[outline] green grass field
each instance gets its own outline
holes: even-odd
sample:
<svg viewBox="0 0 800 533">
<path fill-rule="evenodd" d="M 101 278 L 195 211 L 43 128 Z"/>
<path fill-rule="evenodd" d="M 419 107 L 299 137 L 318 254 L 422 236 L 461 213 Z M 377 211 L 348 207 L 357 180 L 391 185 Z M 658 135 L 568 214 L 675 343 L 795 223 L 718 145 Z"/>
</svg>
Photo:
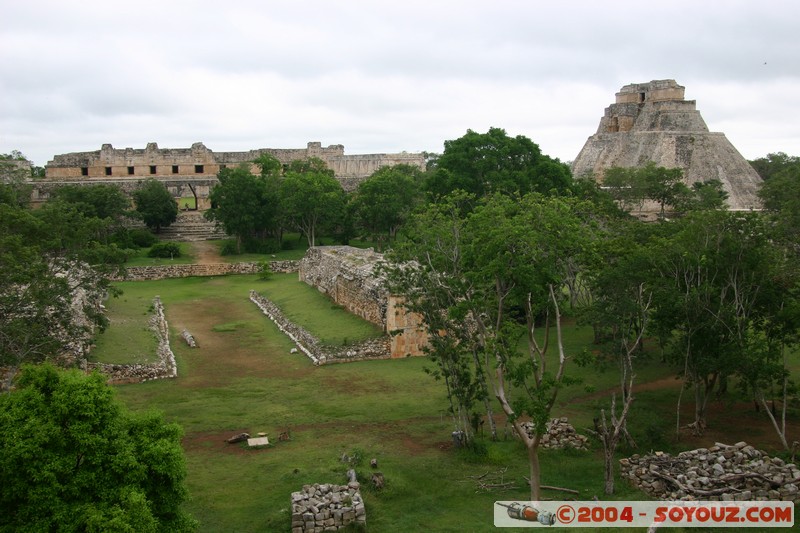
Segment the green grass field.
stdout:
<svg viewBox="0 0 800 533">
<path fill-rule="evenodd" d="M 529 476 L 525 449 L 501 422 L 499 443 L 482 438 L 486 453 L 479 454 L 452 449 L 444 385 L 422 372 L 430 363 L 424 358 L 362 362 L 315 367 L 302 354 L 291 354 L 292 343 L 247 299 L 251 288 L 276 301 L 292 319 L 333 343 L 376 333 L 291 275 L 276 275 L 264 282 L 253 275 L 119 283 L 124 295 L 107 303 L 112 316 L 145 320 L 148 303 L 157 294 L 164 302 L 179 369 L 178 379 L 117 386 L 118 396 L 133 410 L 157 409 L 183 427 L 191 500 L 187 508 L 200 522 L 200 532 L 234 531 L 265 532 L 290 530 L 290 493 L 309 483 L 344 483 L 347 466 L 339 461 L 343 453 L 362 456 L 364 462 L 357 466 L 367 509 L 367 532 L 426 531 L 493 531 L 493 501 L 529 498 L 522 476 Z M 638 393 L 629 424 L 640 446 L 637 450 L 620 448 L 620 456 L 658 449 L 674 450 L 709 445 L 720 435 L 709 433 L 710 442 L 674 441 L 671 427 L 678 388 L 669 381 L 674 372 L 652 356 L 637 367 L 640 383 L 667 383 Z M 542 483 L 578 490 L 579 496 L 546 490 L 547 499 L 592 499 L 643 500 L 646 496 L 617 479 L 617 492 L 611 499 L 603 494 L 603 471 L 598 444 L 589 452 L 541 451 Z M 610 397 L 606 391 L 617 384 L 616 372 L 570 366 L 570 373 L 582 383 L 563 389 L 552 416 L 567 416 L 582 434 Z M 226 438 L 242 432 L 266 432 L 274 444 L 258 451 L 223 442 Z M 103 359 L 141 342 L 121 337 L 98 342 L 97 357 Z M 475 476 L 501 474 L 504 481 L 513 481 L 516 488 L 488 492 L 479 489 Z M 589 329 L 572 326 L 566 328 L 569 351 L 585 349 L 592 338 Z M 369 489 L 370 459 L 375 457 L 386 480 L 385 490 L 378 492 Z M 737 417 L 747 434 L 770 442 L 769 428 L 755 427 L 750 415 Z M 200 348 L 190 349 L 178 337 L 184 327 L 196 337 Z M 290 441 L 277 442 L 279 432 L 289 431 Z M 745 440 L 734 431 L 729 441 Z"/>
</svg>

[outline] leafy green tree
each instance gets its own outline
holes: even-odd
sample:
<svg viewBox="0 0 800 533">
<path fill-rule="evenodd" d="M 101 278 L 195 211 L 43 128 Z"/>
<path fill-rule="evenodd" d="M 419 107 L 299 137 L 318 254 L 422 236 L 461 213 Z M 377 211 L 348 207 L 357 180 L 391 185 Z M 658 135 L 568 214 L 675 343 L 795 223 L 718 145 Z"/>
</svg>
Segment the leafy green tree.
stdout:
<svg viewBox="0 0 800 533">
<path fill-rule="evenodd" d="M 698 211 L 675 223 L 675 235 L 653 242 L 651 257 L 660 279 L 654 290 L 654 329 L 666 342 L 668 356 L 683 366 L 684 379 L 694 390 L 695 412 L 691 427 L 696 434 L 701 435 L 707 426 L 707 403 L 716 386 L 724 391 L 728 378 L 748 366 L 768 340 L 768 334 L 786 304 L 789 293 L 779 287 L 785 276 L 785 261 L 780 250 L 768 239 L 768 228 L 757 214 L 746 214 L 721 211 Z"/>
<path fill-rule="evenodd" d="M 431 354 L 438 364 L 440 373 L 451 388 L 456 377 L 459 381 L 453 391 L 464 396 L 455 398 L 460 416 L 491 391 L 527 449 L 531 475 L 531 499 L 538 500 L 540 496 L 540 470 L 538 450 L 559 390 L 569 382 L 565 374 L 567 358 L 561 333 L 560 306 L 565 282 L 568 258 L 580 256 L 590 245 L 591 224 L 581 215 L 589 209 L 571 197 L 547 197 L 533 193 L 520 198 L 497 195 L 483 199 L 473 206 L 470 196 L 460 193 L 431 208 L 437 212 L 423 215 L 409 226 L 407 242 L 400 243 L 391 256 L 396 266 L 388 273 L 395 291 L 406 298 L 406 307 L 422 316 L 431 341 Z M 527 417 L 533 422 L 530 430 L 521 422 Z M 543 323 L 544 337 L 537 336 L 538 328 Z M 550 344 L 552 327 L 556 332 L 556 341 Z M 521 341 L 527 347 L 522 354 L 518 348 Z M 509 396 L 513 386 L 514 400 Z"/>
<path fill-rule="evenodd" d="M 763 183 L 759 193 L 763 206 L 769 217 L 778 230 L 777 236 L 796 254 L 800 252 L 800 163 L 785 166 L 785 167 L 773 174 Z"/>
<path fill-rule="evenodd" d="M 147 227 L 154 231 L 155 233 L 159 233 L 162 227 L 166 227 L 173 223 L 177 218 L 178 212 L 178 207 L 176 202 L 172 195 L 162 183 L 156 179 L 150 178 L 144 182 L 142 186 L 133 193 L 133 198 L 136 205 L 135 209 Z"/>
<path fill-rule="evenodd" d="M 39 209 L 33 210 L 11 203 L 0 203 L 0 365 L 16 367 L 25 362 L 37 362 L 54 358 L 67 349 L 80 346 L 88 340 L 93 328 L 104 328 L 106 321 L 97 304 L 107 292 L 113 292 L 104 276 L 108 270 L 115 268 L 125 260 L 125 253 L 114 245 L 104 245 L 97 240 L 107 232 L 109 219 L 86 218 L 73 205 L 55 201 L 47 203 Z"/>
<path fill-rule="evenodd" d="M 130 205 L 130 201 L 117 185 L 96 184 L 87 186 L 69 185 L 60 187 L 53 192 L 53 199 L 73 204 L 84 216 L 89 218 L 94 217 L 99 218 L 120 219 L 126 212 Z"/>
<path fill-rule="evenodd" d="M 228 168 L 221 170 L 218 176 L 219 182 L 211 191 L 209 196 L 212 208 L 203 215 L 208 219 L 215 221 L 224 228 L 227 233 L 236 237 L 237 254 L 242 252 L 242 241 L 254 238 L 262 239 L 270 234 L 278 236 L 280 227 L 280 204 L 278 176 L 270 173 L 269 161 L 262 156 L 262 169 L 268 169 L 260 175 L 253 175 L 247 167 Z"/>
<path fill-rule="evenodd" d="M 317 233 L 321 228 L 334 226 L 342 216 L 345 205 L 345 193 L 333 173 L 322 160 L 315 158 L 304 160 L 292 161 L 280 185 L 280 194 L 281 202 L 288 221 L 301 230 L 306 236 L 310 247 L 315 246 Z"/>
<path fill-rule="evenodd" d="M 683 174 L 680 168 L 672 168 L 658 167 L 652 160 L 642 167 L 613 167 L 605 171 L 603 178 L 603 183 L 624 209 L 628 210 L 635 207 L 641 209 L 646 199 L 655 202 L 660 206 L 660 215 L 664 215 L 667 206 L 674 207 L 685 204 L 692 191 L 682 182 Z"/>
<path fill-rule="evenodd" d="M 398 230 L 404 223 L 414 208 L 420 195 L 420 182 L 422 173 L 418 168 L 407 165 L 398 165 L 379 169 L 365 181 L 360 184 L 352 201 L 352 205 L 360 225 L 378 244 L 379 251 L 384 243 L 394 239 Z"/>
<path fill-rule="evenodd" d="M 429 176 L 425 187 L 434 199 L 442 197 L 457 189 L 462 190 L 480 197 L 496 193 L 510 194 L 515 192 L 523 195 L 530 192 L 548 194 L 552 191 L 563 192 L 571 185 L 571 173 L 566 165 L 541 153 L 539 146 L 524 136 L 511 137 L 501 128 L 490 128 L 487 133 L 482 134 L 469 130 L 459 139 L 445 141 L 443 154 L 436 160 L 436 166 Z"/>
<path fill-rule="evenodd" d="M 177 425 L 165 423 L 159 414 L 133 415 L 122 408 L 101 374 L 84 375 L 77 371 L 59 371 L 48 365 L 26 367 L 18 378 L 16 390 L 0 396 L 0 424 L 4 429 L 0 434 L 0 504 L 0 531 L 193 531 L 198 524 L 180 508 L 187 497 L 185 462 L 180 442 L 181 430 Z"/>
<path fill-rule="evenodd" d="M 787 155 L 785 152 L 769 153 L 764 157 L 750 161 L 750 164 L 764 181 L 768 181 L 774 176 L 788 170 L 793 169 L 796 174 L 800 167 L 800 157 Z"/>
</svg>

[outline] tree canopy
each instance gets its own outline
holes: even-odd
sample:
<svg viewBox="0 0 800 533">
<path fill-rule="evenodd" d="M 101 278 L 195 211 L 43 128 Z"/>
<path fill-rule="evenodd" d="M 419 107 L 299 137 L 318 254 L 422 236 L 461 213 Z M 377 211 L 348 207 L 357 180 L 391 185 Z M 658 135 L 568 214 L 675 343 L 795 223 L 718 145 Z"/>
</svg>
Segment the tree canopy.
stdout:
<svg viewBox="0 0 800 533">
<path fill-rule="evenodd" d="M 445 141 L 443 154 L 437 158 L 435 169 L 430 175 L 425 185 L 428 192 L 435 198 L 440 198 L 455 190 L 462 190 L 480 197 L 495 193 L 525 193 L 534 192 L 548 194 L 552 191 L 563 192 L 571 185 L 571 175 L 568 166 L 541 153 L 539 146 L 525 136 L 509 137 L 503 128 L 490 128 L 488 132 L 483 134 L 470 130 L 458 139 Z"/>
<path fill-rule="evenodd" d="M 177 219 L 178 207 L 176 201 L 167 189 L 162 183 L 155 179 L 150 178 L 144 182 L 142 186 L 133 193 L 133 198 L 136 205 L 135 209 L 147 227 L 158 233 L 162 227 L 168 226 Z"/>
<path fill-rule="evenodd" d="M 310 247 L 315 246 L 317 234 L 321 227 L 333 227 L 339 220 L 344 210 L 345 194 L 339 182 L 334 178 L 334 174 L 323 161 L 317 158 L 310 158 L 306 160 L 298 160 L 291 163 L 280 185 L 281 202 L 285 210 L 287 221 L 301 230 L 306 236 Z"/>
<path fill-rule="evenodd" d="M 123 408 L 115 398 L 104 376 L 97 373 L 87 376 L 77 371 L 60 371 L 49 365 L 25 367 L 19 377 L 14 391 L 0 395 L 0 467 L 0 531 L 54 531 L 73 532 L 96 531 L 176 532 L 193 531 L 197 523 L 180 508 L 188 496 L 184 483 L 186 471 L 180 440 L 182 430 L 175 424 L 165 423 L 160 415 L 149 413 L 134 415 Z"/>
</svg>

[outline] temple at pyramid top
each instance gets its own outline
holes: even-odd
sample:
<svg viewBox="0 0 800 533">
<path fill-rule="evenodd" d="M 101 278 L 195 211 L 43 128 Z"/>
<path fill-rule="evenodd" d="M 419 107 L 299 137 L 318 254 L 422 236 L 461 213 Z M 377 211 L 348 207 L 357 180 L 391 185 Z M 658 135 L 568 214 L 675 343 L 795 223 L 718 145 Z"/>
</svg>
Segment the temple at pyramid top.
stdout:
<svg viewBox="0 0 800 533">
<path fill-rule="evenodd" d="M 762 180 L 751 166 L 722 133 L 710 132 L 693 100 L 684 100 L 685 88 L 670 79 L 625 85 L 617 94 L 615 102 L 606 108 L 596 133 L 589 138 L 572 165 L 573 175 L 578 178 L 590 178 L 602 182 L 604 171 L 612 167 L 640 167 L 651 161 L 662 167 L 683 169 L 685 185 L 719 179 L 728 195 L 727 203 L 730 209 L 756 209 L 760 206 L 757 193 Z"/>
</svg>

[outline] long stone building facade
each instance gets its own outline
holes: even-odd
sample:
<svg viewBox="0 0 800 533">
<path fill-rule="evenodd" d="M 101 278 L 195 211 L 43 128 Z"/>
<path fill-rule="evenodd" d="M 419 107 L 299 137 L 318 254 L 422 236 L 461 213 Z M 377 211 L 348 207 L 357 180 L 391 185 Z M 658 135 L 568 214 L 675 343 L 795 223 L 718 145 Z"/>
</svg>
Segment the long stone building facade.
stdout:
<svg viewBox="0 0 800 533">
<path fill-rule="evenodd" d="M 587 177 L 602 182 L 604 170 L 613 167 L 641 167 L 651 161 L 662 167 L 682 169 L 686 186 L 718 178 L 727 194 L 729 208 L 737 210 L 759 209 L 760 205 L 757 194 L 762 180 L 752 167 L 722 133 L 710 131 L 696 107 L 696 100 L 685 100 L 685 88 L 670 79 L 625 85 L 617 94 L 615 102 L 606 108 L 596 133 L 588 139 L 572 165 L 573 175 L 577 178 Z"/>
<path fill-rule="evenodd" d="M 189 148 L 160 148 L 152 141 L 143 149 L 126 148 L 117 150 L 110 144 L 103 144 L 100 150 L 56 155 L 45 167 L 45 180 L 35 183 L 33 202 L 46 200 L 53 188 L 66 184 L 110 183 L 119 185 L 129 192 L 146 179 L 153 178 L 164 183 L 176 198 L 195 196 L 199 209 L 209 208 L 208 193 L 217 181 L 217 174 L 224 168 L 248 164 L 255 170 L 254 160 L 265 154 L 271 155 L 284 164 L 313 157 L 318 158 L 325 162 L 345 190 L 350 191 L 381 167 L 402 164 L 407 164 L 424 170 L 426 162 L 423 153 L 406 153 L 345 155 L 343 145 L 322 146 L 320 142 L 310 142 L 303 149 L 277 149 L 267 148 L 238 152 L 214 152 L 198 141 Z"/>
</svg>

